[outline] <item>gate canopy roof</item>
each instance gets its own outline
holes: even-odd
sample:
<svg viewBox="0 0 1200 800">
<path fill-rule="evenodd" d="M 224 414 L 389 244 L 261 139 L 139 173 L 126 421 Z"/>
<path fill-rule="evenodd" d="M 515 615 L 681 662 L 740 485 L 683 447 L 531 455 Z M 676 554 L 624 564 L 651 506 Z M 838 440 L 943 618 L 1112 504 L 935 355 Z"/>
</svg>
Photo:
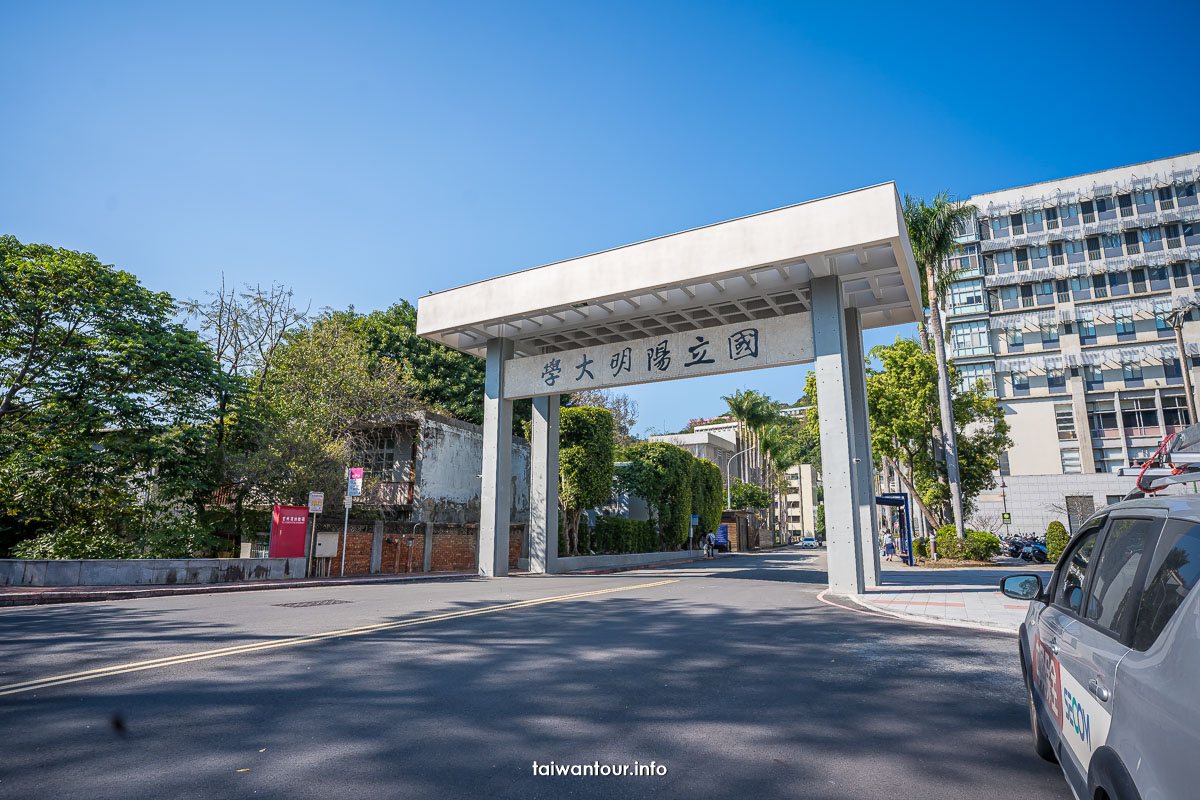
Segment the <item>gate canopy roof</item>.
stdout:
<svg viewBox="0 0 1200 800">
<path fill-rule="evenodd" d="M 419 298 L 417 334 L 462 351 L 483 356 L 488 338 L 511 339 L 517 357 L 770 318 L 810 310 L 810 281 L 815 277 L 838 275 L 842 281 L 844 306 L 861 309 L 864 329 L 911 322 L 921 319 L 920 285 L 895 184 L 887 183 L 715 224 L 493 278 Z"/>
</svg>

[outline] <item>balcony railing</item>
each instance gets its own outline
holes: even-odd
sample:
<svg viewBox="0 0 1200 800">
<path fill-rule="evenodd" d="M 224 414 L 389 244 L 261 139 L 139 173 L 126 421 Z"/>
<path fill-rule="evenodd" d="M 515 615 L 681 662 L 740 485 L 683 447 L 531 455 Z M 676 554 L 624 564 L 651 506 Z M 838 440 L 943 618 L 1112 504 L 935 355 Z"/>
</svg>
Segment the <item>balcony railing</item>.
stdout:
<svg viewBox="0 0 1200 800">
<path fill-rule="evenodd" d="M 413 503 L 414 487 L 414 481 L 399 481 L 395 482 L 381 481 L 364 487 L 364 496 L 358 501 L 364 504 L 383 505 L 409 505 Z"/>
<path fill-rule="evenodd" d="M 1053 266 L 1061 266 L 1065 263 L 1065 259 L 1064 255 L 1060 254 L 1052 255 L 1051 262 Z"/>
<path fill-rule="evenodd" d="M 1021 296 L 1021 308 L 1027 308 L 1034 307 L 1036 303 L 1034 296 Z"/>
</svg>

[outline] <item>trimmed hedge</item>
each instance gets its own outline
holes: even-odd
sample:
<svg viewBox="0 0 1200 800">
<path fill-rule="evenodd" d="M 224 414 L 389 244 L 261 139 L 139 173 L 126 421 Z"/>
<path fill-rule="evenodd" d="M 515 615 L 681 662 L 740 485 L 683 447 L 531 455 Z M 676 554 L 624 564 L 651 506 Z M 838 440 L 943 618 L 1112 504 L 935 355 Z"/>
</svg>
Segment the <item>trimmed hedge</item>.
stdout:
<svg viewBox="0 0 1200 800">
<path fill-rule="evenodd" d="M 1047 528 L 1046 537 L 1047 557 L 1050 562 L 1057 562 L 1066 546 L 1069 541 L 1069 536 L 1064 525 L 1060 522 L 1056 520 L 1051 522 Z"/>
<path fill-rule="evenodd" d="M 599 516 L 594 527 L 590 530 L 588 542 L 593 553 L 600 554 L 619 554 L 656 552 L 658 548 L 657 536 L 653 527 L 648 521 L 606 516 Z"/>
<path fill-rule="evenodd" d="M 954 524 L 948 524 L 938 529 L 936 536 L 936 549 L 938 557 L 980 561 L 987 561 L 1001 552 L 1001 541 L 993 534 L 984 531 L 966 530 L 966 537 L 963 541 L 958 538 Z"/>
<path fill-rule="evenodd" d="M 929 551 L 928 540 L 921 538 L 915 538 L 913 541 L 913 551 L 915 555 L 924 558 L 929 558 Z"/>
</svg>

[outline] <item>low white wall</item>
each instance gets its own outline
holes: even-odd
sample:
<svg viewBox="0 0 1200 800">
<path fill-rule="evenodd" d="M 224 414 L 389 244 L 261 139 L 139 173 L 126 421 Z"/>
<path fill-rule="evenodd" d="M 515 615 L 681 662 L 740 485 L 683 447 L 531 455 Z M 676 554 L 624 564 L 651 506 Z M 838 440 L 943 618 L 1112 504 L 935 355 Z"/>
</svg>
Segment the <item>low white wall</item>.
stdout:
<svg viewBox="0 0 1200 800">
<path fill-rule="evenodd" d="M 160 559 L 62 560 L 0 559 L 0 585 L 33 586 L 97 586 L 206 584 L 245 580 L 265 580 L 304 577 L 304 557 L 292 558 Z"/>
<path fill-rule="evenodd" d="M 555 558 L 548 571 L 556 573 L 637 566 L 645 566 L 663 562 L 679 561 L 691 558 L 699 558 L 702 551 L 694 550 L 628 554 L 619 554 L 565 557 Z"/>
</svg>

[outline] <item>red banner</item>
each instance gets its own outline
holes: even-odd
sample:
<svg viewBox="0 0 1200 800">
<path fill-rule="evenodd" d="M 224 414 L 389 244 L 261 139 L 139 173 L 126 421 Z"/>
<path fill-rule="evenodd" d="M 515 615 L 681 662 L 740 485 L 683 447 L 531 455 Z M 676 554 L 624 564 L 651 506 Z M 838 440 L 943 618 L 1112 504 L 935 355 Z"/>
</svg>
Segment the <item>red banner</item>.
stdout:
<svg viewBox="0 0 1200 800">
<path fill-rule="evenodd" d="M 305 556 L 305 546 L 308 518 L 308 508 L 304 506 L 286 506 L 276 505 L 273 510 L 269 553 L 269 557 L 276 558 Z"/>
</svg>

